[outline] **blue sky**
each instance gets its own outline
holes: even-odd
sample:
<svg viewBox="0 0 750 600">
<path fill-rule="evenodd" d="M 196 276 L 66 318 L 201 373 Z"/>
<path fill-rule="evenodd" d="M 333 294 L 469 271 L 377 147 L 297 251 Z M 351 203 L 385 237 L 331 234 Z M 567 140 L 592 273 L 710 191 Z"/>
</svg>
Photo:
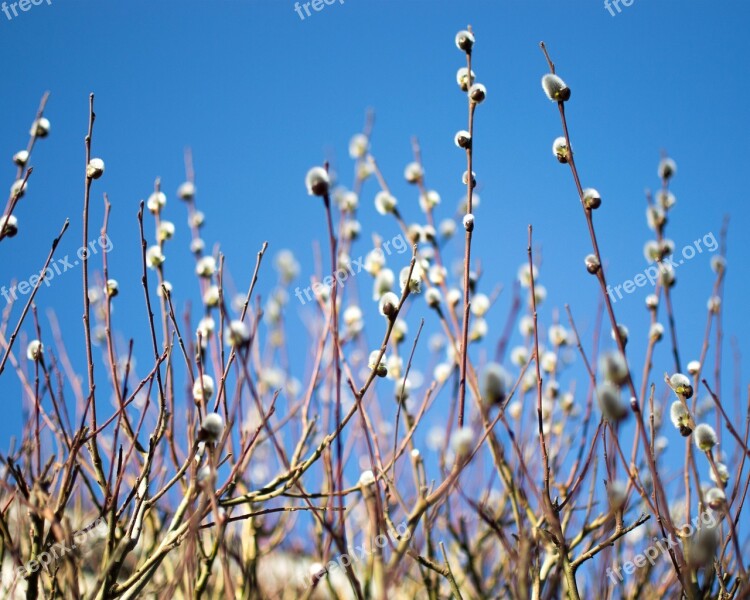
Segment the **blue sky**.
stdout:
<svg viewBox="0 0 750 600">
<path fill-rule="evenodd" d="M 245 289 L 259 245 L 267 239 L 271 254 L 290 247 L 301 261 L 301 282 L 313 271 L 313 241 L 326 239 L 321 204 L 305 195 L 306 169 L 329 158 L 345 180 L 351 171 L 347 148 L 350 136 L 361 129 L 367 107 L 377 112 L 373 149 L 410 222 L 421 218 L 415 194 L 402 180 L 403 168 L 411 158 L 410 136 L 421 141 L 428 183 L 444 198 L 437 217 L 451 216 L 461 195 L 465 156 L 453 146 L 453 133 L 466 126 L 465 99 L 455 86 L 455 71 L 464 61 L 452 42 L 456 31 L 471 23 L 477 35 L 473 68 L 489 93 L 476 118 L 475 163 L 482 202 L 476 213 L 474 255 L 482 260 L 486 293 L 498 282 L 510 284 L 525 256 L 527 225 L 533 223 L 535 244 L 544 257 L 540 280 L 550 293 L 541 315 L 549 324 L 553 309 L 570 304 L 585 338 L 589 340 L 598 290 L 581 263 L 591 247 L 569 171 L 555 162 L 549 147 L 561 130 L 556 107 L 543 96 L 538 80 L 548 69 L 537 44 L 544 39 L 561 74 L 574 91 L 567 113 L 584 185 L 599 188 L 604 201 L 595 218 L 610 283 L 623 282 L 645 269 L 642 248 L 650 233 L 645 224 L 644 188 L 657 188 L 656 166 L 662 149 L 672 154 L 680 169 L 672 187 L 678 201 L 667 229 L 678 249 L 713 231 L 717 238 L 724 214 L 730 214 L 728 273 L 725 294 L 725 391 L 733 387 L 729 337 L 734 336 L 746 357 L 750 328 L 744 309 L 750 278 L 745 258 L 750 250 L 744 171 L 749 124 L 746 32 L 750 6 L 742 2 L 649 2 L 637 0 L 613 18 L 600 1 L 536 2 L 345 1 L 300 20 L 291 1 L 176 2 L 111 4 L 52 0 L 8 20 L 0 12 L 0 43 L 6 92 L 0 122 L 5 182 L 13 182 L 12 153 L 25 146 L 28 128 L 42 92 L 51 90 L 47 112 L 53 132 L 35 149 L 30 189 L 16 213 L 22 226 L 18 237 L 1 243 L 3 284 L 39 271 L 51 241 L 67 217 L 73 222 L 59 253 L 72 255 L 81 243 L 84 145 L 90 91 L 97 95 L 93 154 L 105 158 L 107 173 L 93 188 L 92 231 L 97 232 L 102 218 L 101 192 L 108 191 L 112 205 L 110 271 L 124 289 L 116 305 L 115 323 L 140 342 L 144 365 L 149 355 L 137 261 L 137 208 L 159 176 L 170 199 L 165 216 L 179 225 L 168 259 L 171 282 L 196 300 L 184 210 L 173 193 L 184 178 L 183 148 L 193 147 L 200 208 L 208 215 L 204 238 L 209 246 L 219 241 L 238 286 Z M 680 267 L 674 302 L 684 360 L 698 357 L 712 277 L 706 252 Z M 53 306 L 83 374 L 79 269 L 66 273 L 38 296 L 40 315 Z M 649 290 L 641 288 L 616 304 L 618 319 L 630 327 L 635 365 L 641 365 L 647 319 L 643 301 Z M 2 377 L 4 419 L 0 423 L 0 448 L 23 424 L 19 387 L 9 370 Z M 374 229 L 387 238 L 398 233 L 393 222 L 377 215 L 373 207 L 374 184 L 367 183 L 360 215 L 366 240 Z M 511 296 L 504 293 L 488 318 L 493 347 L 504 323 Z M 653 372 L 657 378 L 672 366 L 667 343 L 658 346 Z M 260 290 L 267 291 L 275 280 L 268 262 Z M 431 317 L 421 301 L 410 314 Z M 295 323 L 300 308 L 292 300 L 290 320 Z M 302 368 L 306 357 L 297 351 L 293 357 Z M 370 290 L 363 274 L 360 289 Z M 372 344 L 381 335 L 370 329 Z"/>
</svg>

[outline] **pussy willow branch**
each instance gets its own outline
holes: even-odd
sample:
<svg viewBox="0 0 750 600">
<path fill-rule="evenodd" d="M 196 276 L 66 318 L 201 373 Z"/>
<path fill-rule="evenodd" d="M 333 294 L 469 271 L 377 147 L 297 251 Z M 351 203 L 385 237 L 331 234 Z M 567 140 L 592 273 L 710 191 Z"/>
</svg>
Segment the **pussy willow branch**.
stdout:
<svg viewBox="0 0 750 600">
<path fill-rule="evenodd" d="M 569 596 L 576 600 L 580 597 L 575 577 L 575 571 L 569 559 L 565 536 L 559 515 L 559 509 L 552 504 L 550 493 L 550 469 L 543 424 L 542 397 L 542 379 L 540 365 L 538 329 L 534 271 L 534 266 L 532 252 L 532 226 L 528 225 L 528 244 L 527 249 L 530 280 L 530 297 L 534 326 L 534 359 L 536 371 L 537 387 L 537 417 L 539 441 L 542 454 L 543 468 L 544 494 L 541 501 L 543 511 L 550 523 L 555 529 L 554 533 L 567 583 Z"/>
<path fill-rule="evenodd" d="M 723 319 L 723 306 L 721 303 L 715 316 L 716 321 L 715 336 L 714 380 L 717 396 L 721 397 L 722 391 L 720 377 L 722 365 Z M 725 215 L 723 220 L 719 238 L 719 254 L 722 258 L 726 258 L 727 246 L 727 233 L 730 219 L 729 215 Z M 726 265 L 723 266 L 722 273 L 721 282 L 716 293 L 719 298 L 723 298 L 723 293 L 725 277 Z M 719 416 L 716 414 L 716 428 L 718 443 L 721 444 L 722 440 L 722 432 L 720 426 Z"/>
<path fill-rule="evenodd" d="M 675 372 L 681 372 L 681 364 L 676 331 L 676 322 L 672 303 L 671 288 L 669 285 L 664 285 L 663 289 L 670 333 L 670 338 L 672 346 L 672 351 L 675 364 Z M 657 239 L 660 243 L 663 241 L 663 232 L 666 222 L 656 227 Z M 662 177 L 662 192 L 666 194 L 669 190 L 669 181 L 667 177 Z"/>
<path fill-rule="evenodd" d="M 88 172 L 88 166 L 91 160 L 91 148 L 94 124 L 96 116 L 94 110 L 94 95 L 92 92 L 89 96 L 89 118 L 88 131 L 85 137 L 85 177 L 82 237 L 82 248 L 86 249 L 82 258 L 83 288 L 83 301 L 84 309 L 83 320 L 88 382 L 88 401 L 91 411 L 90 428 L 93 432 L 97 427 L 94 365 L 92 349 L 90 317 L 89 276 L 88 268 L 89 252 L 88 248 L 90 195 L 92 180 Z M 97 481 L 106 498 L 109 494 L 108 486 L 104 471 L 97 441 L 94 439 L 89 442 L 88 447 L 96 475 Z"/>
<path fill-rule="evenodd" d="M 8 201 L 8 208 L 3 216 L 7 223 L 10 218 L 17 205 L 20 198 L 24 192 L 28 181 L 33 171 L 33 167 L 29 167 L 26 171 L 25 175 L 23 175 L 22 182 L 16 191 L 11 194 Z M 7 236 L 5 226 L 0 231 L 0 242 Z"/>
<path fill-rule="evenodd" d="M 248 309 L 253 292 L 258 279 L 258 275 L 262 262 L 263 258 L 268 247 L 268 243 L 264 242 L 256 255 L 256 261 L 252 277 L 242 307 L 239 320 L 244 321 L 247 314 Z M 225 391 L 225 383 L 229 374 L 229 370 L 237 355 L 237 349 L 233 348 L 228 358 L 219 383 L 219 388 L 217 394 L 217 398 L 213 408 L 214 412 L 218 411 L 220 400 Z M 224 315 L 226 310 L 222 310 L 219 314 Z"/>
<path fill-rule="evenodd" d="M 15 328 L 7 342 L 3 344 L 5 347 L 5 353 L 0 363 L 0 374 L 2 374 L 6 363 L 10 355 L 14 343 L 17 337 L 23 322 L 33 302 L 39 288 L 44 280 L 44 277 L 40 277 L 33 289 L 18 321 Z M 69 226 L 69 222 L 67 218 L 58 236 L 53 240 L 51 249 L 45 262 L 42 272 L 46 273 L 55 251 L 62 237 Z"/>
<path fill-rule="evenodd" d="M 463 302 L 464 316 L 463 314 L 462 337 L 460 352 L 460 374 L 458 396 L 458 426 L 463 428 L 464 422 L 466 387 L 466 374 L 468 355 L 468 335 L 470 316 L 470 268 L 472 233 L 473 227 L 466 227 L 465 238 L 465 245 L 463 283 L 464 287 Z M 473 162 L 474 132 L 474 115 L 476 104 L 471 98 L 467 88 L 468 110 L 468 128 L 470 143 L 466 149 L 467 165 L 467 215 L 472 214 L 473 206 L 473 188 L 475 184 L 472 172 Z M 467 87 L 470 88 L 472 83 L 471 75 L 472 53 L 467 51 L 467 76 L 468 80 Z"/>
<path fill-rule="evenodd" d="M 329 236 L 331 273 L 333 279 L 331 293 L 331 302 L 332 324 L 331 328 L 333 349 L 332 353 L 335 383 L 335 421 L 337 425 L 341 422 L 342 415 L 341 408 L 341 381 L 340 344 L 337 301 L 338 295 L 338 280 L 336 276 L 338 259 L 337 240 L 332 219 L 331 200 L 327 191 L 323 199 Z M 334 489 L 343 490 L 343 449 L 341 437 L 337 437 L 336 446 L 337 468 L 334 485 Z M 339 508 L 342 509 L 339 514 L 339 533 L 344 543 L 346 539 L 346 526 L 343 508 L 343 499 L 339 497 Z M 352 582 L 357 587 L 359 583 Z M 329 166 L 326 164 L 326 172 Z"/>
<path fill-rule="evenodd" d="M 40 101 L 40 103 L 35 116 L 34 124 L 36 125 L 42 118 L 50 95 L 50 91 L 45 91 Z M 26 162 L 27 165 L 30 159 L 36 142 L 38 138 L 37 131 L 39 130 L 35 126 L 30 133 L 26 149 L 28 156 Z M 20 179 L 23 173 L 24 165 L 18 165 L 16 178 Z"/>
<path fill-rule="evenodd" d="M 158 417 L 150 445 L 157 445 L 162 438 L 168 425 L 170 417 L 167 406 L 161 372 L 161 364 L 159 360 L 160 355 L 154 322 L 154 314 L 151 303 L 148 284 L 148 278 L 146 262 L 146 249 L 147 245 L 144 233 L 143 222 L 143 214 L 144 204 L 141 200 L 137 215 L 141 246 L 141 261 L 142 273 L 141 282 L 143 287 L 154 360 L 157 365 L 156 370 L 156 376 L 159 398 Z"/>
<path fill-rule="evenodd" d="M 614 337 L 620 351 L 625 358 L 625 345 L 614 312 L 611 300 L 607 293 L 607 287 L 604 269 L 594 227 L 591 210 L 584 205 L 583 190 L 575 163 L 573 150 L 570 139 L 565 113 L 564 102 L 557 102 L 565 139 L 568 150 L 568 161 L 585 216 L 594 252 L 601 266 L 597 273 L 600 286 L 610 320 Z M 675 528 L 668 511 L 660 509 L 667 506 L 666 495 L 655 464 L 654 458 L 648 450 L 650 444 L 646 433 L 639 401 L 629 366 L 628 365 L 627 384 L 631 394 L 631 409 L 637 420 L 642 442 L 656 493 L 655 501 L 657 521 L 666 523 L 669 532 L 675 534 Z M 549 57 L 543 41 L 540 45 L 549 65 L 551 73 L 555 72 L 554 64 Z M 675 562 L 676 569 L 686 591 L 690 585 L 684 581 L 683 576 Z M 676 552 L 670 547 L 670 555 L 676 560 Z"/>
<path fill-rule="evenodd" d="M 537 420 L 539 440 L 543 462 L 543 472 L 545 497 L 545 501 L 551 509 L 550 486 L 550 472 L 549 461 L 545 439 L 543 423 L 542 398 L 543 394 L 542 388 L 543 380 L 541 375 L 539 351 L 538 318 L 536 306 L 535 287 L 534 268 L 532 252 L 532 226 L 528 225 L 528 242 L 527 249 L 530 279 L 530 297 L 534 327 L 534 358 L 537 389 Z"/>
<path fill-rule="evenodd" d="M 47 90 L 43 95 L 36 113 L 33 127 L 29 135 L 29 139 L 26 150 L 27 154 L 26 160 L 17 167 L 16 180 L 22 180 L 22 184 L 17 192 L 11 195 L 7 203 L 3 216 L 9 219 L 12 215 L 20 197 L 22 191 L 25 187 L 29 177 L 34 167 L 29 167 L 24 175 L 24 167 L 29 164 L 35 143 L 38 137 L 37 134 L 38 129 L 36 125 L 43 116 L 50 93 Z M 0 241 L 7 237 L 4 227 L 0 232 Z"/>
</svg>

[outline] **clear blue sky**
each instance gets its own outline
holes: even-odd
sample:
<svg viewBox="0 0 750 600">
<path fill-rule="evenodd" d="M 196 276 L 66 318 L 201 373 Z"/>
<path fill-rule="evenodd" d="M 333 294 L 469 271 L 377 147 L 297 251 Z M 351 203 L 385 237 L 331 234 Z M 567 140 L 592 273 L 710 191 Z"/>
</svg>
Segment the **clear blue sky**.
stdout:
<svg viewBox="0 0 750 600">
<path fill-rule="evenodd" d="M 568 119 L 585 185 L 599 188 L 605 204 L 595 216 L 611 283 L 627 280 L 645 268 L 642 247 L 646 239 L 644 188 L 657 186 L 656 167 L 662 148 L 674 157 L 680 169 L 672 187 L 679 201 L 667 230 L 679 248 L 712 231 L 718 235 L 724 213 L 731 213 L 725 308 L 725 391 L 733 383 L 729 337 L 734 334 L 747 357 L 750 326 L 744 310 L 750 286 L 746 164 L 750 86 L 746 37 L 750 7 L 746 2 L 677 2 L 636 0 L 613 18 L 600 1 L 532 2 L 345 1 L 300 20 L 291 1 L 175 2 L 117 4 L 52 0 L 9 20 L 0 12 L 4 94 L 0 123 L 4 179 L 9 186 L 15 174 L 9 157 L 26 143 L 28 128 L 42 92 L 51 90 L 47 113 L 52 123 L 51 137 L 40 142 L 31 161 L 37 168 L 19 210 L 21 235 L 0 245 L 3 284 L 38 271 L 65 217 L 73 221 L 59 254 L 73 254 L 80 245 L 84 147 L 89 92 L 96 92 L 95 155 L 106 159 L 106 175 L 95 185 L 92 230 L 97 232 L 102 218 L 101 192 L 108 191 L 112 204 L 110 269 L 124 290 L 116 306 L 115 324 L 137 339 L 144 366 L 149 356 L 137 261 L 137 206 L 159 175 L 170 200 L 165 215 L 179 226 L 167 263 L 175 290 L 195 290 L 184 213 L 173 193 L 183 178 L 183 148 L 193 147 L 200 207 L 207 214 L 206 243 L 219 242 L 235 279 L 245 288 L 260 244 L 267 239 L 271 252 L 291 247 L 302 264 L 301 280 L 307 280 L 313 268 L 312 241 L 325 239 L 321 204 L 305 195 L 305 170 L 329 157 L 349 177 L 348 139 L 361 128 L 367 107 L 377 111 L 373 149 L 410 222 L 420 217 L 415 193 L 402 182 L 403 167 L 411 160 L 410 135 L 421 140 L 429 185 L 443 195 L 438 217 L 451 216 L 463 191 L 460 180 L 465 158 L 453 145 L 454 131 L 465 127 L 465 100 L 455 85 L 455 70 L 464 64 L 452 41 L 456 31 L 470 23 L 476 31 L 475 71 L 488 90 L 488 99 L 477 111 L 475 148 L 482 203 L 476 212 L 475 256 L 482 258 L 487 293 L 497 281 L 510 284 L 524 258 L 528 223 L 544 258 L 541 279 L 550 294 L 541 315 L 548 323 L 553 309 L 569 302 L 587 340 L 597 299 L 595 283 L 581 265 L 591 247 L 570 175 L 551 155 L 551 142 L 561 132 L 556 109 L 543 95 L 538 81 L 547 68 L 537 42 L 545 40 L 562 75 L 573 89 Z M 681 266 L 675 291 L 675 308 L 684 360 L 698 357 L 712 278 L 706 253 Z M 37 297 L 40 313 L 55 307 L 82 374 L 80 271 L 68 272 Z M 648 290 L 641 289 L 616 304 L 619 320 L 630 326 L 636 366 L 640 365 L 647 317 L 643 302 Z M 0 381 L 3 405 L 0 447 L 23 425 L 19 389 L 9 370 Z M 395 225 L 374 213 L 370 183 L 362 202 L 363 231 L 396 235 Z M 489 317 L 492 344 L 500 333 L 511 297 L 505 294 Z M 666 341 L 657 350 L 654 372 L 657 377 L 672 365 Z M 274 282 L 269 260 L 261 292 Z M 421 301 L 411 313 L 429 315 Z M 363 274 L 360 289 L 369 291 L 370 280 Z M 371 328 L 373 345 L 381 332 Z"/>
</svg>

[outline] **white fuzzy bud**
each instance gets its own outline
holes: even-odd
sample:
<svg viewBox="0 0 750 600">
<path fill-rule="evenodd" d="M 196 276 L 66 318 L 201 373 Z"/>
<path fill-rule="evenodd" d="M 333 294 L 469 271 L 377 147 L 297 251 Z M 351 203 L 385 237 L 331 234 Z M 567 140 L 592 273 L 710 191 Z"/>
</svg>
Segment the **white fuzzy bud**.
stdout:
<svg viewBox="0 0 750 600">
<path fill-rule="evenodd" d="M 627 487 L 625 483 L 619 480 L 610 481 L 607 486 L 607 493 L 608 499 L 613 510 L 621 510 L 624 506 L 627 499 L 626 490 L 627 492 Z"/>
<path fill-rule="evenodd" d="M 155 269 L 161 266 L 165 262 L 166 258 L 163 253 L 161 247 L 157 245 L 154 245 L 149 247 L 146 253 L 146 260 L 147 264 L 150 268 Z"/>
<path fill-rule="evenodd" d="M 154 214 L 158 214 L 163 209 L 167 202 L 166 196 L 163 192 L 159 191 L 157 192 L 153 192 L 149 197 L 147 201 L 147 207 L 150 212 Z"/>
<path fill-rule="evenodd" d="M 490 300 L 488 296 L 484 294 L 475 294 L 471 299 L 471 310 L 472 314 L 478 317 L 482 317 L 486 315 L 491 305 Z"/>
<path fill-rule="evenodd" d="M 313 167 L 308 172 L 305 179 L 306 187 L 309 195 L 324 196 L 328 194 L 330 185 L 330 178 L 328 173 L 323 167 Z"/>
<path fill-rule="evenodd" d="M 363 134 L 355 134 L 351 139 L 349 145 L 349 153 L 351 158 L 354 159 L 363 158 L 367 154 L 369 146 L 368 138 Z"/>
<path fill-rule="evenodd" d="M 704 498 L 706 503 L 711 508 L 717 510 L 723 507 L 726 503 L 727 499 L 724 491 L 717 487 L 713 487 L 707 491 Z"/>
<path fill-rule="evenodd" d="M 215 330 L 216 325 L 215 321 L 212 317 L 208 316 L 202 318 L 198 325 L 196 331 L 196 335 L 200 335 L 201 338 L 204 343 L 207 339 L 211 337 Z"/>
<path fill-rule="evenodd" d="M 29 155 L 27 150 L 21 150 L 13 155 L 13 161 L 16 165 L 21 167 L 25 166 L 28 161 Z"/>
<path fill-rule="evenodd" d="M 519 367 L 522 367 L 526 365 L 529 359 L 529 354 L 528 349 L 522 346 L 516 346 L 511 350 L 510 357 L 512 363 Z"/>
<path fill-rule="evenodd" d="M 242 321 L 238 320 L 233 320 L 226 329 L 225 337 L 230 346 L 235 347 L 242 347 L 249 343 L 250 337 L 250 333 L 246 324 Z"/>
<path fill-rule="evenodd" d="M 375 207 L 378 213 L 382 215 L 394 212 L 397 205 L 397 199 L 389 193 L 385 191 L 381 191 L 376 194 L 375 201 Z"/>
<path fill-rule="evenodd" d="M 608 382 L 604 382 L 597 387 L 597 395 L 602 413 L 605 417 L 611 421 L 616 422 L 625 418 L 628 413 L 628 406 L 623 402 L 620 391 L 616 386 Z"/>
<path fill-rule="evenodd" d="M 391 292 L 395 283 L 395 276 L 392 270 L 388 269 L 382 269 L 376 274 L 373 284 L 373 300 L 378 301 L 386 292 Z"/>
<path fill-rule="evenodd" d="M 664 179 L 668 180 L 676 174 L 677 170 L 677 166 L 674 160 L 670 158 L 666 157 L 660 161 L 658 168 L 658 175 L 660 179 Z"/>
<path fill-rule="evenodd" d="M 185 181 L 178 187 L 177 194 L 179 198 L 185 201 L 191 200 L 195 197 L 196 191 L 195 185 L 190 181 Z"/>
<path fill-rule="evenodd" d="M 26 355 L 28 360 L 33 361 L 40 361 L 42 358 L 44 350 L 43 345 L 39 340 L 32 340 L 27 347 Z"/>
<path fill-rule="evenodd" d="M 167 296 L 171 295 L 173 288 L 172 284 L 166 280 L 161 284 L 156 291 L 157 292 L 157 296 L 161 298 L 165 296 L 165 293 Z"/>
<path fill-rule="evenodd" d="M 466 231 L 470 232 L 474 230 L 474 214 L 469 213 L 463 216 L 463 224 Z"/>
<path fill-rule="evenodd" d="M 426 291 L 425 296 L 425 300 L 430 307 L 435 308 L 439 307 L 442 300 L 442 296 L 438 288 L 432 287 Z"/>
<path fill-rule="evenodd" d="M 461 130 L 456 133 L 454 140 L 455 144 L 460 148 L 467 149 L 471 147 L 472 136 L 467 130 Z"/>
<path fill-rule="evenodd" d="M 524 263 L 519 267 L 517 276 L 520 284 L 522 287 L 529 288 L 531 285 L 532 273 L 535 283 L 538 279 L 538 269 L 535 264 L 530 270 L 528 263 Z"/>
<path fill-rule="evenodd" d="M 199 228 L 203 226 L 205 222 L 205 216 L 203 212 L 199 211 L 195 211 L 192 215 L 189 222 L 189 226 Z"/>
<path fill-rule="evenodd" d="M 99 179 L 103 174 L 105 170 L 105 165 L 103 160 L 99 158 L 94 158 L 89 161 L 86 170 L 86 176 L 91 179 Z"/>
<path fill-rule="evenodd" d="M 119 293 L 119 283 L 114 279 L 108 279 L 105 286 L 104 291 L 107 296 L 111 298 L 116 297 Z"/>
<path fill-rule="evenodd" d="M 560 163 L 565 164 L 569 161 L 570 154 L 566 139 L 565 137 L 560 136 L 555 139 L 553 143 L 552 149 L 553 153 Z"/>
<path fill-rule="evenodd" d="M 359 480 L 359 485 L 363 487 L 367 487 L 376 484 L 376 479 L 374 473 L 370 470 L 366 470 L 361 473 Z"/>
<path fill-rule="evenodd" d="M 440 204 L 441 200 L 439 193 L 434 190 L 429 190 L 419 196 L 420 207 L 425 213 L 433 209 Z"/>
<path fill-rule="evenodd" d="M 726 267 L 726 260 L 723 256 L 719 255 L 715 255 L 711 257 L 710 264 L 711 268 L 716 274 L 723 273 Z"/>
<path fill-rule="evenodd" d="M 439 363 L 435 368 L 433 374 L 434 378 L 437 382 L 441 384 L 445 382 L 450 376 L 453 371 L 453 365 L 446 363 Z"/>
<path fill-rule="evenodd" d="M 533 335 L 535 327 L 534 323 L 534 319 L 529 315 L 524 315 L 519 321 L 519 330 L 521 334 L 525 336 L 529 336 Z"/>
<path fill-rule="evenodd" d="M 622 324 L 617 324 L 617 333 L 619 333 L 620 339 L 622 340 L 623 346 L 627 344 L 629 337 L 629 331 L 627 327 Z M 613 341 L 617 341 L 617 336 L 614 328 L 611 332 L 611 337 Z"/>
<path fill-rule="evenodd" d="M 512 378 L 502 365 L 493 362 L 487 365 L 481 375 L 481 385 L 482 399 L 485 405 L 496 405 L 504 402 L 512 386 Z"/>
<path fill-rule="evenodd" d="M 386 292 L 380 297 L 378 308 L 381 315 L 391 318 L 395 315 L 400 301 L 397 295 L 392 292 Z"/>
<path fill-rule="evenodd" d="M 560 346 L 564 345 L 568 343 L 568 332 L 563 326 L 559 325 L 552 325 L 549 329 L 548 334 L 548 338 L 550 342 L 555 346 Z"/>
<path fill-rule="evenodd" d="M 42 138 L 46 137 L 49 133 L 50 129 L 50 122 L 47 118 L 43 117 L 39 119 L 34 121 L 30 129 L 30 135 L 37 137 Z"/>
<path fill-rule="evenodd" d="M 17 218 L 13 215 L 3 215 L 0 219 L 0 237 L 13 237 L 17 234 L 18 230 L 18 222 Z"/>
<path fill-rule="evenodd" d="M 693 434 L 696 446 L 702 451 L 707 452 L 711 450 L 717 443 L 717 437 L 715 431 L 710 425 L 704 424 L 700 424 L 695 429 Z"/>
<path fill-rule="evenodd" d="M 10 193 L 11 197 L 14 197 L 19 199 L 24 196 L 27 190 L 28 182 L 22 179 L 18 179 L 13 182 L 10 189 Z"/>
<path fill-rule="evenodd" d="M 197 261 L 195 271 L 198 276 L 204 278 L 210 278 L 215 274 L 216 270 L 216 260 L 211 256 L 205 256 Z"/>
<path fill-rule="evenodd" d="M 676 198 L 674 194 L 668 190 L 659 190 L 656 194 L 656 199 L 658 203 L 664 210 L 668 210 L 672 208 L 676 203 Z"/>
<path fill-rule="evenodd" d="M 419 163 L 415 162 L 410 162 L 406 167 L 404 173 L 405 178 L 408 183 L 415 184 L 421 181 L 424 175 L 424 172 L 422 167 Z"/>
<path fill-rule="evenodd" d="M 514 401 L 508 405 L 508 411 L 509 415 L 515 420 L 517 420 L 521 417 L 523 410 L 523 404 L 519 401 Z"/>
<path fill-rule="evenodd" d="M 210 442 L 215 442 L 219 440 L 223 433 L 224 429 L 224 419 L 217 413 L 209 413 L 203 420 L 199 434 L 199 439 Z"/>
<path fill-rule="evenodd" d="M 542 87 L 545 93 L 550 100 L 560 102 L 566 101 L 570 98 L 571 92 L 563 80 L 555 74 L 551 73 L 544 75 L 541 81 Z"/>
<path fill-rule="evenodd" d="M 388 372 L 386 358 L 384 354 L 381 358 L 379 350 L 375 350 L 370 353 L 368 360 L 368 368 L 375 371 L 379 377 L 383 377 L 387 376 Z M 379 356 L 380 360 L 378 361 Z"/>
<path fill-rule="evenodd" d="M 629 372 L 627 362 L 621 353 L 619 351 L 615 352 L 603 353 L 599 360 L 599 370 L 601 377 L 618 385 L 623 385 L 627 380 Z"/>
<path fill-rule="evenodd" d="M 471 178 L 471 186 L 473 189 L 476 185 L 476 174 L 473 170 L 470 175 L 468 171 L 465 171 L 462 175 L 462 182 L 465 186 L 469 184 L 469 178 Z"/>
<path fill-rule="evenodd" d="M 456 222 L 452 219 L 445 219 L 439 224 L 439 229 L 440 233 L 444 238 L 449 239 L 454 235 L 456 227 Z"/>
<path fill-rule="evenodd" d="M 661 207 L 655 206 L 649 206 L 646 210 L 647 223 L 650 228 L 655 231 L 666 225 L 666 213 Z"/>
<path fill-rule="evenodd" d="M 458 49 L 470 54 L 472 50 L 475 40 L 473 33 L 467 30 L 461 30 L 456 34 L 455 39 L 455 43 Z"/>
<path fill-rule="evenodd" d="M 649 263 L 654 262 L 661 259 L 661 249 L 657 241 L 653 240 L 648 240 L 644 245 L 643 252 L 644 256 Z"/>
<path fill-rule="evenodd" d="M 170 221 L 160 221 L 157 232 L 157 239 L 160 241 L 166 241 L 173 238 L 175 231 L 175 225 Z"/>
<path fill-rule="evenodd" d="M 720 480 L 724 484 L 729 480 L 730 476 L 729 470 L 725 464 L 720 462 L 716 462 L 715 464 L 718 475 L 719 481 L 717 479 L 713 469 L 709 470 L 709 476 L 711 480 L 718 484 Z"/>
<path fill-rule="evenodd" d="M 215 307 L 219 305 L 220 297 L 220 291 L 217 285 L 211 285 L 205 290 L 203 297 L 203 301 L 206 306 L 210 308 Z"/>
<path fill-rule="evenodd" d="M 584 260 L 587 271 L 592 274 L 596 274 L 601 268 L 601 264 L 597 256 L 593 254 L 588 254 Z"/>
<path fill-rule="evenodd" d="M 456 80 L 459 86 L 462 91 L 466 92 L 473 83 L 475 78 L 475 74 L 472 69 L 471 73 L 469 77 L 469 72 L 466 67 L 462 67 L 458 69 L 456 76 Z"/>
<path fill-rule="evenodd" d="M 691 398 L 693 394 L 693 390 L 690 379 L 685 375 L 681 373 L 674 373 L 669 380 L 670 386 L 675 393 L 686 398 Z"/>
<path fill-rule="evenodd" d="M 678 429 L 683 436 L 689 435 L 692 431 L 690 427 L 690 416 L 688 411 L 683 402 L 679 400 L 674 400 L 670 407 L 670 419 L 674 427 Z"/>
<path fill-rule="evenodd" d="M 475 84 L 471 86 L 468 92 L 469 97 L 473 103 L 479 104 L 483 102 L 486 98 L 487 91 L 485 86 L 479 83 L 475 83 Z"/>
<path fill-rule="evenodd" d="M 457 457 L 461 460 L 465 459 L 469 456 L 473 449 L 475 441 L 475 433 L 468 427 L 462 427 L 453 432 L 450 439 L 450 446 Z"/>
<path fill-rule="evenodd" d="M 196 404 L 200 404 L 204 402 L 208 402 L 213 396 L 215 388 L 214 380 L 211 376 L 204 374 L 201 378 L 197 378 L 194 383 L 192 391 L 194 400 Z"/>
<path fill-rule="evenodd" d="M 402 292 L 406 288 L 407 284 L 411 293 L 421 293 L 422 276 L 423 272 L 421 266 L 417 263 L 415 263 L 413 269 L 409 266 L 403 268 L 400 273 L 399 280 Z"/>
<path fill-rule="evenodd" d="M 557 355 L 553 352 L 544 352 L 541 357 L 540 364 L 540 368 L 547 373 L 554 373 L 557 368 L 558 359 Z"/>
<path fill-rule="evenodd" d="M 347 329 L 347 331 L 351 336 L 358 334 L 364 327 L 363 315 L 361 310 L 357 305 L 352 305 L 347 307 L 342 316 L 343 321 Z"/>
<path fill-rule="evenodd" d="M 714 557 L 720 542 L 720 538 L 718 530 L 716 526 L 701 526 L 695 532 L 690 540 L 687 540 L 685 557 L 689 559 L 689 563 L 694 566 L 703 566 L 709 564 Z"/>
<path fill-rule="evenodd" d="M 601 197 L 599 193 L 596 189 L 592 188 L 587 188 L 583 190 L 583 202 L 585 207 L 593 210 L 599 208 L 601 205 Z"/>
<path fill-rule="evenodd" d="M 472 321 L 471 326 L 469 332 L 469 340 L 473 342 L 479 341 L 483 339 L 487 334 L 489 329 L 488 325 L 485 319 L 481 318 L 477 318 Z"/>
</svg>

